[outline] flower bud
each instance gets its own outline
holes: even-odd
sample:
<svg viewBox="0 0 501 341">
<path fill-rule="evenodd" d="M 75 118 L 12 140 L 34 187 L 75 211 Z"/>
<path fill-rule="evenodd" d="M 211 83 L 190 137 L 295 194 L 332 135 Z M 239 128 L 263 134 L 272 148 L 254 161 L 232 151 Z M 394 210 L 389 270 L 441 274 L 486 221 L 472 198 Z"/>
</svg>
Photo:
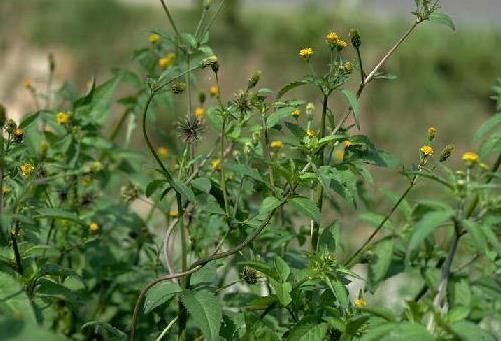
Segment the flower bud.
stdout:
<svg viewBox="0 0 501 341">
<path fill-rule="evenodd" d="M 315 109 L 315 105 L 311 102 L 307 104 L 306 109 L 306 114 L 309 121 L 313 120 L 313 116 Z"/>
<path fill-rule="evenodd" d="M 351 29 L 349 34 L 351 41 L 352 45 L 357 49 L 359 49 L 361 45 L 361 39 L 359 31 L 356 29 Z"/>
<path fill-rule="evenodd" d="M 186 88 L 186 84 L 183 82 L 177 82 L 171 86 L 171 91 L 175 94 L 182 94 L 185 90 Z"/>
<path fill-rule="evenodd" d="M 204 104 L 206 100 L 206 96 L 205 92 L 201 91 L 200 93 L 199 91 L 198 99 L 200 104 L 202 105 Z"/>
<path fill-rule="evenodd" d="M 441 162 L 445 162 L 451 155 L 455 148 L 456 147 L 452 144 L 448 144 L 450 145 L 446 145 L 444 149 L 442 150 L 439 161 Z"/>
<path fill-rule="evenodd" d="M 202 68 L 211 67 L 211 68 L 216 74 L 219 70 L 219 64 L 217 56 L 213 55 L 213 56 L 206 58 L 203 60 L 202 61 L 202 65 L 201 63 Z"/>
<path fill-rule="evenodd" d="M 429 127 L 427 131 L 428 135 L 428 139 L 430 142 L 434 140 L 437 134 L 437 129 L 433 127 Z"/>
<path fill-rule="evenodd" d="M 248 82 L 248 89 L 251 89 L 255 87 L 259 81 L 261 77 L 262 73 L 261 71 L 256 71 L 251 77 Z"/>
</svg>

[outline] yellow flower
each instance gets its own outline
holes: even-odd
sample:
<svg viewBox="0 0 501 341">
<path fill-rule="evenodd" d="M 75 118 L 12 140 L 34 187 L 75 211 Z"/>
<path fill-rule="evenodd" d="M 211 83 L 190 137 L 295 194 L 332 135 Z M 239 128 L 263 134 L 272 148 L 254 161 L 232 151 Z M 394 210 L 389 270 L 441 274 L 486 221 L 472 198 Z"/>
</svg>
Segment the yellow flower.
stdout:
<svg viewBox="0 0 501 341">
<path fill-rule="evenodd" d="M 463 161 L 473 163 L 477 162 L 479 159 L 479 155 L 473 152 L 465 152 L 462 157 Z"/>
<path fill-rule="evenodd" d="M 27 79 L 23 81 L 23 87 L 27 89 L 32 89 L 32 85 L 31 80 Z"/>
<path fill-rule="evenodd" d="M 11 191 L 9 187 L 5 186 L 3 186 L 2 191 L 4 193 L 9 193 Z"/>
<path fill-rule="evenodd" d="M 347 141 L 344 141 L 345 148 L 348 148 L 352 146 L 353 144 L 353 142 L 349 140 L 345 140 Z"/>
<path fill-rule="evenodd" d="M 166 68 L 174 63 L 174 62 L 176 58 L 176 54 L 171 52 L 172 53 L 168 53 L 166 56 L 159 59 L 159 66 L 162 68 Z"/>
<path fill-rule="evenodd" d="M 213 170 L 217 171 L 221 170 L 221 163 L 222 163 L 220 159 L 216 159 L 211 161 L 211 165 Z"/>
<path fill-rule="evenodd" d="M 308 137 L 312 137 L 310 138 L 317 136 L 317 132 L 314 129 L 308 128 L 306 133 Z"/>
<path fill-rule="evenodd" d="M 430 129 L 429 127 L 427 131 L 428 133 L 428 137 L 431 142 L 435 137 L 436 137 L 437 133 L 438 132 L 436 128 L 432 127 L 430 127 Z"/>
<path fill-rule="evenodd" d="M 284 148 L 283 147 L 283 142 L 280 140 L 275 140 L 270 143 L 271 148 L 278 149 Z"/>
<path fill-rule="evenodd" d="M 63 125 L 69 123 L 70 119 L 70 114 L 67 112 L 59 112 L 56 117 L 57 122 L 61 125 Z"/>
<path fill-rule="evenodd" d="M 299 51 L 299 55 L 307 60 L 309 60 L 314 53 L 313 49 L 311 48 L 304 48 Z"/>
<path fill-rule="evenodd" d="M 433 149 L 431 146 L 427 145 L 423 145 L 420 149 L 421 153 L 425 156 L 429 156 L 433 155 L 434 150 Z"/>
<path fill-rule="evenodd" d="M 92 232 L 97 232 L 99 229 L 100 228 L 98 224 L 94 222 L 90 224 L 89 223 L 89 227 Z"/>
<path fill-rule="evenodd" d="M 352 72 L 354 67 L 352 63 L 351 62 L 347 62 L 345 63 L 341 66 L 341 68 L 342 70 L 348 72 Z"/>
<path fill-rule="evenodd" d="M 154 44 L 158 43 L 161 39 L 160 35 L 159 35 L 155 33 L 149 35 L 148 40 L 153 44 Z"/>
<path fill-rule="evenodd" d="M 30 163 L 25 163 L 20 166 L 20 169 L 23 176 L 29 176 L 34 170 L 34 166 Z"/>
<path fill-rule="evenodd" d="M 330 32 L 326 35 L 326 39 L 327 43 L 331 44 L 335 44 L 339 38 L 338 34 L 334 32 Z"/>
<path fill-rule="evenodd" d="M 357 308 L 362 308 L 366 306 L 367 305 L 364 299 L 360 298 L 358 298 L 354 303 Z"/>
<path fill-rule="evenodd" d="M 342 162 L 344 158 L 344 150 L 340 149 L 336 149 L 334 154 L 335 158 L 338 162 Z"/>
<path fill-rule="evenodd" d="M 168 212 L 168 216 L 173 218 L 178 217 L 179 214 L 177 209 L 173 210 L 171 210 Z"/>
<path fill-rule="evenodd" d="M 91 185 L 93 181 L 92 177 L 87 175 L 83 177 L 82 182 L 84 186 L 89 186 Z"/>
<path fill-rule="evenodd" d="M 204 117 L 205 113 L 205 109 L 202 107 L 197 107 L 195 110 L 195 115 L 198 119 L 202 119 Z"/>
<path fill-rule="evenodd" d="M 341 50 L 347 47 L 347 42 L 341 39 L 339 39 L 336 41 L 336 45 L 339 51 L 340 50 Z"/>
<path fill-rule="evenodd" d="M 14 131 L 14 136 L 17 138 L 22 138 L 24 135 L 24 130 L 20 128 L 16 128 Z"/>
<path fill-rule="evenodd" d="M 219 93 L 219 87 L 216 85 L 214 85 L 210 87 L 209 92 L 211 96 L 217 96 Z"/>
<path fill-rule="evenodd" d="M 295 110 L 290 114 L 294 117 L 297 118 L 301 115 L 301 111 L 299 109 L 297 109 Z"/>
<path fill-rule="evenodd" d="M 166 147 L 162 146 L 158 148 L 158 153 L 161 157 L 166 158 L 169 154 L 169 149 Z"/>
</svg>

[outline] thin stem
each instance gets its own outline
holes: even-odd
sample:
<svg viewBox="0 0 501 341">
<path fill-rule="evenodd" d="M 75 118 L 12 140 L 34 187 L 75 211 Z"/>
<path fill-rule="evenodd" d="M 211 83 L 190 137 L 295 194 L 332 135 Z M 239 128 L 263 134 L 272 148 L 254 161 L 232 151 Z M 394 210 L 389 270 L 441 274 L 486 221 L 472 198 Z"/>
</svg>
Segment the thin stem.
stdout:
<svg viewBox="0 0 501 341">
<path fill-rule="evenodd" d="M 212 17 L 209 23 L 205 29 L 205 31 L 209 31 L 212 26 L 214 23 L 217 17 L 220 13 L 222 9 L 225 2 L 225 0 L 222 0 L 219 5 L 215 13 Z"/>
<path fill-rule="evenodd" d="M 167 16 L 170 23 L 179 41 L 181 38 L 181 36 L 179 32 L 171 14 L 164 0 L 160 0 L 164 11 Z"/>
<path fill-rule="evenodd" d="M 223 194 L 225 209 L 226 214 L 228 218 L 230 217 L 229 213 L 228 194 L 227 195 L 226 181 L 224 169 L 224 165 L 222 165 L 220 170 L 221 174 L 221 187 Z M 224 163 L 225 153 L 225 138 L 226 124 L 227 118 L 225 114 L 223 118 L 223 119 L 220 143 L 220 157 L 221 163 Z"/>
<path fill-rule="evenodd" d="M 12 246 L 15 257 L 16 265 L 17 272 L 21 275 L 23 275 L 23 270 L 22 259 L 19 250 L 18 246 L 17 237 L 19 230 L 17 224 L 15 230 L 11 231 L 10 235 L 11 235 Z"/>
<path fill-rule="evenodd" d="M 410 192 L 415 185 L 417 181 L 417 175 L 415 175 L 407 188 L 380 223 L 365 242 L 357 249 L 353 255 L 349 257 L 347 261 L 344 263 L 346 267 L 350 267 L 357 260 L 359 255 L 363 252 L 376 236 L 378 233 L 390 218 L 402 202 Z"/>
</svg>

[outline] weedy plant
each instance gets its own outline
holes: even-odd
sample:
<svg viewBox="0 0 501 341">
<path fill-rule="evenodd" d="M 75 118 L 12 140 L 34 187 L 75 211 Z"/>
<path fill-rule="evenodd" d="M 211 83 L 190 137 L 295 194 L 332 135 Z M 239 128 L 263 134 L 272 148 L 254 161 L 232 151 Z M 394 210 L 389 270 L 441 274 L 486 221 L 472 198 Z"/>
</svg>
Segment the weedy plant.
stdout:
<svg viewBox="0 0 501 341">
<path fill-rule="evenodd" d="M 56 61 L 49 56 L 49 74 L 44 91 L 28 80 L 24 84 L 38 110 L 25 116 L 19 124 L 8 118 L 8 111 L 1 106 L 0 173 L 1 246 L 0 263 L 0 339 L 147 340 L 281 340 L 494 340 L 501 330 L 499 234 L 501 205 L 499 183 L 501 114 L 496 114 L 478 130 L 479 152 L 465 152 L 461 169 L 450 169 L 445 162 L 453 155 L 454 145 L 443 145 L 436 127 L 423 133 L 424 146 L 416 146 L 416 164 L 403 168 L 395 156 L 376 148 L 369 138 L 359 132 L 361 112 L 358 99 L 373 81 L 394 78 L 381 70 L 387 61 L 421 24 L 432 20 L 454 28 L 453 20 L 439 11 L 438 1 L 416 0 L 415 22 L 371 70 L 363 63 L 363 35 L 353 28 L 345 37 L 335 32 L 327 33 L 324 46 L 300 48 L 297 58 L 303 58 L 306 76 L 275 92 L 260 86 L 261 72 L 252 75 L 243 90 L 229 96 L 218 81 L 222 64 L 208 45 L 209 31 L 225 1 L 204 1 L 200 21 L 194 33 L 181 33 L 164 1 L 160 2 L 174 34 L 156 30 L 149 37 L 149 45 L 133 54 L 143 71 L 115 70 L 112 79 L 98 86 L 94 82 L 82 97 L 68 82 L 55 91 L 52 84 Z M 392 167 L 409 180 L 402 194 L 387 193 L 393 207 L 386 213 L 372 212 L 367 188 L 372 184 L 371 167 Z M 368 208 L 361 218 L 375 226 L 370 236 L 352 253 L 339 233 L 350 234 L 350 221 L 343 212 L 347 205 Z M 163 134 L 164 146 L 151 137 L 153 121 L 167 112 L 176 112 L 177 132 Z M 124 110 L 114 129 L 107 129 L 112 96 L 121 82 L 135 89 L 117 102 Z M 406 197 L 417 185 L 434 182 L 438 200 L 423 199 L 410 203 Z M 291 97 L 290 92 L 304 85 L 318 89 L 320 103 L 310 103 Z M 151 159 L 128 147 L 138 120 Z M 403 284 L 407 287 L 406 294 L 380 294 L 385 286 Z M 214 82 L 207 92 L 196 87 L 196 76 L 207 76 Z M 329 51 L 328 65 L 319 65 L 314 55 L 319 48 Z M 150 206 L 148 215 L 139 215 L 138 203 Z M 349 89 L 352 79 L 360 83 L 357 92 Z M 501 92 L 497 86 L 495 98 L 500 110 Z"/>
</svg>

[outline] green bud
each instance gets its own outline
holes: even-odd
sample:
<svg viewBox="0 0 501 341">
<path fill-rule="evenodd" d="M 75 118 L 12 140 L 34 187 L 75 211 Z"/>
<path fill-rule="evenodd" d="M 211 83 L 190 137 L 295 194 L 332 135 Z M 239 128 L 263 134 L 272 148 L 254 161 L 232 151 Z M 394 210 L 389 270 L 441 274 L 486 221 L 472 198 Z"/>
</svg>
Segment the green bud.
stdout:
<svg viewBox="0 0 501 341">
<path fill-rule="evenodd" d="M 186 88 L 186 84 L 183 82 L 177 82 L 171 86 L 171 91 L 175 94 L 182 94 L 185 90 Z"/>
<path fill-rule="evenodd" d="M 204 105 L 202 104 L 204 104 L 206 100 L 206 96 L 205 92 L 200 92 L 198 96 L 200 104 Z"/>
<path fill-rule="evenodd" d="M 218 57 L 214 55 L 213 56 L 206 58 L 203 60 L 202 61 L 202 65 L 201 63 L 202 68 L 211 67 L 211 68 L 216 74 L 219 70 L 219 66 Z"/>
<path fill-rule="evenodd" d="M 455 148 L 456 147 L 452 144 L 448 144 L 450 145 L 446 145 L 444 149 L 441 152 L 440 158 L 439 161 L 441 162 L 445 162 L 451 155 Z"/>
<path fill-rule="evenodd" d="M 262 73 L 261 71 L 256 71 L 251 77 L 248 82 L 248 89 L 251 89 L 255 87 L 259 81 L 261 77 Z"/>
</svg>

